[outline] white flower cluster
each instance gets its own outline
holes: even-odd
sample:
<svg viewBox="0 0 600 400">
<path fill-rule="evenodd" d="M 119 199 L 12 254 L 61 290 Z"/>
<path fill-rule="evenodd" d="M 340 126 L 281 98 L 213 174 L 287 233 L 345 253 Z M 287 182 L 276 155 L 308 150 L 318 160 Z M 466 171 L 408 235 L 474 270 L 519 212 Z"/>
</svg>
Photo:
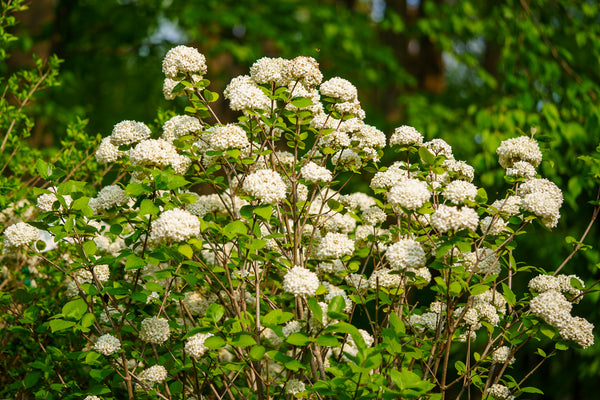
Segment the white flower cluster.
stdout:
<svg viewBox="0 0 600 400">
<path fill-rule="evenodd" d="M 509 139 L 502 142 L 496 151 L 499 157 L 499 164 L 506 169 L 512 167 L 516 162 L 523 161 L 531 164 L 534 168 L 538 166 L 542 159 L 542 154 L 537 143 L 534 139 L 524 136 L 520 136 L 520 137 Z"/>
<path fill-rule="evenodd" d="M 319 69 L 319 65 L 315 59 L 311 57 L 299 56 L 289 61 L 285 66 L 284 74 L 291 80 L 302 82 L 307 87 L 313 87 L 319 85 L 323 78 L 323 76 Z"/>
<path fill-rule="evenodd" d="M 474 202 L 477 195 L 478 190 L 476 186 L 469 182 L 461 180 L 456 180 L 449 183 L 444 189 L 442 193 L 445 199 L 456 205 L 461 205 L 468 201 Z"/>
<path fill-rule="evenodd" d="M 584 285 L 583 281 L 575 275 L 566 275 L 562 274 L 557 276 L 545 275 L 539 275 L 530 280 L 528 285 L 529 289 L 537 293 L 542 293 L 549 290 L 554 290 L 562 292 L 566 296 L 568 300 L 576 303 L 580 302 L 582 290 L 577 289 L 572 285 L 571 280 L 574 279 L 583 287 Z"/>
<path fill-rule="evenodd" d="M 447 159 L 442 163 L 442 167 L 449 173 L 453 173 L 455 179 L 467 181 L 472 182 L 474 178 L 474 168 L 465 162 L 452 159 Z"/>
<path fill-rule="evenodd" d="M 424 147 L 428 150 L 435 156 L 443 155 L 448 159 L 454 159 L 452 148 L 447 142 L 442 139 L 437 138 L 430 141 L 422 144 L 423 148 Z"/>
<path fill-rule="evenodd" d="M 250 145 L 246 132 L 239 126 L 235 124 L 226 124 L 228 125 L 216 127 L 212 133 L 209 144 L 214 150 L 242 149 Z"/>
<path fill-rule="evenodd" d="M 139 332 L 140 339 L 145 342 L 150 343 L 157 344 L 161 345 L 170 338 L 170 330 L 168 322 L 166 319 L 159 317 L 151 317 L 143 320 L 141 324 L 141 328 Z"/>
<path fill-rule="evenodd" d="M 111 355 L 117 352 L 121 349 L 121 344 L 119 340 L 114 336 L 110 334 L 105 334 L 100 336 L 96 342 L 94 346 L 96 351 L 106 356 Z"/>
<path fill-rule="evenodd" d="M 205 56 L 196 49 L 191 47 L 180 45 L 169 50 L 163 60 L 162 65 L 162 71 L 167 78 L 176 79 L 181 74 L 190 74 L 205 75 L 207 71 L 206 60 Z"/>
<path fill-rule="evenodd" d="M 332 232 L 328 232 L 322 240 L 319 246 L 318 253 L 321 259 L 332 258 L 340 258 L 346 255 L 350 255 L 354 252 L 355 244 L 353 240 L 349 238 L 347 234 Z"/>
<path fill-rule="evenodd" d="M 423 135 L 413 127 L 404 125 L 403 126 L 396 128 L 394 132 L 389 140 L 389 145 L 412 146 L 421 146 L 423 143 Z"/>
<path fill-rule="evenodd" d="M 163 133 L 160 137 L 164 140 L 171 143 L 175 140 L 187 135 L 196 134 L 202 131 L 202 124 L 197 118 L 186 115 L 176 115 L 165 122 L 163 126 Z"/>
<path fill-rule="evenodd" d="M 280 87 L 285 86 L 289 83 L 289 79 L 284 72 L 289 61 L 282 58 L 274 58 L 264 57 L 258 60 L 250 67 L 250 75 L 253 81 L 260 85 L 273 83 L 275 86 Z"/>
<path fill-rule="evenodd" d="M 464 266 L 467 271 L 471 271 L 477 274 L 486 275 L 498 275 L 501 271 L 501 266 L 496 255 L 495 255 L 494 251 L 488 248 L 481 248 L 476 251 L 461 254 L 464 261 Z"/>
<path fill-rule="evenodd" d="M 328 169 L 317 164 L 312 161 L 305 165 L 301 169 L 301 175 L 308 183 L 326 182 L 324 183 L 331 182 L 332 178 L 332 173 Z"/>
<path fill-rule="evenodd" d="M 408 173 L 406 164 L 403 162 L 395 162 L 389 167 L 384 171 L 380 171 L 375 174 L 371 181 L 370 186 L 372 189 L 381 188 L 388 189 L 398 184 L 402 181 L 408 178 Z"/>
<path fill-rule="evenodd" d="M 553 183 L 546 179 L 540 178 L 533 178 L 527 180 L 520 185 L 517 191 L 517 195 L 521 197 L 520 205 L 523 210 L 528 211 L 541 218 L 541 222 L 548 228 L 555 228 L 560 217 L 560 208 L 563 202 L 563 198 L 561 190 Z"/>
<path fill-rule="evenodd" d="M 286 383 L 285 387 L 286 393 L 290 394 L 293 396 L 304 391 L 305 391 L 305 384 L 301 381 L 297 379 L 291 379 Z"/>
<path fill-rule="evenodd" d="M 368 282 L 371 289 L 376 289 L 379 287 L 387 288 L 390 289 L 399 288 L 401 284 L 401 276 L 398 274 L 391 274 L 391 270 L 387 268 L 383 268 L 374 271 L 369 278 Z"/>
<path fill-rule="evenodd" d="M 151 134 L 150 130 L 144 123 L 130 120 L 126 120 L 116 124 L 110 136 L 110 141 L 113 146 L 130 145 L 149 138 Z"/>
<path fill-rule="evenodd" d="M 167 242 L 178 242 L 187 240 L 200 234 L 200 222 L 198 217 L 183 209 L 173 209 L 164 212 L 155 220 L 151 224 L 151 234 L 150 238 L 154 243 Z"/>
<path fill-rule="evenodd" d="M 139 374 L 141 379 L 152 383 L 152 384 L 156 383 L 160 383 L 165 381 L 167 377 L 167 371 L 165 367 L 161 365 L 155 365 L 146 369 Z"/>
<path fill-rule="evenodd" d="M 511 395 L 511 391 L 508 387 L 501 384 L 494 384 L 488 389 L 486 394 L 494 399 L 499 400 L 511 400 L 515 397 Z"/>
<path fill-rule="evenodd" d="M 36 205 L 38 209 L 42 212 L 49 212 L 53 211 L 53 204 L 58 201 L 57 195 L 53 192 L 56 192 L 56 187 L 49 188 L 52 192 L 48 193 L 41 194 L 36 200 Z M 63 198 L 68 207 L 72 203 L 72 199 L 70 195 L 64 195 Z M 62 204 L 61 206 L 58 208 L 62 208 Z"/>
<path fill-rule="evenodd" d="M 223 93 L 225 98 L 230 101 L 230 108 L 235 111 L 250 110 L 268 110 L 271 106 L 271 99 L 265 95 L 261 88 L 254 82 L 250 76 L 239 76 L 234 78 L 233 78 Z"/>
<path fill-rule="evenodd" d="M 209 350 L 204 344 L 207 338 L 208 338 L 214 335 L 211 333 L 199 333 L 192 336 L 186 341 L 185 348 L 186 353 L 187 353 L 193 357 L 198 361 L 205 353 L 205 352 Z"/>
<path fill-rule="evenodd" d="M 392 245 L 387 249 L 385 254 L 391 268 L 398 270 L 402 270 L 408 268 L 419 268 L 425 266 L 426 257 L 422 245 L 418 242 L 412 239 L 402 239 Z"/>
<path fill-rule="evenodd" d="M 19 222 L 8 227 L 4 232 L 4 249 L 9 251 L 20 247 L 28 245 L 36 241 L 40 236 L 40 230 L 24 222 Z"/>
<path fill-rule="evenodd" d="M 534 166 L 529 163 L 525 161 L 516 161 L 512 167 L 506 168 L 506 176 L 514 176 L 518 178 L 534 178 L 536 175 L 536 171 Z"/>
<path fill-rule="evenodd" d="M 262 169 L 247 175 L 242 186 L 244 191 L 260 200 L 264 203 L 275 204 L 283 201 L 286 197 L 286 185 L 278 172 L 268 169 Z"/>
<path fill-rule="evenodd" d="M 100 211 L 109 209 L 116 206 L 120 207 L 124 205 L 128 202 L 129 198 L 126 193 L 126 191 L 117 185 L 109 185 L 102 188 L 95 198 L 91 198 L 89 201 L 89 205 L 95 213 Z"/>
<path fill-rule="evenodd" d="M 508 362 L 509 366 L 515 362 L 515 358 L 513 357 L 509 358 L 511 350 L 508 346 L 501 346 L 499 347 L 493 351 L 491 358 L 493 363 L 497 363 L 502 364 Z"/>
<path fill-rule="evenodd" d="M 352 83 L 345 79 L 338 77 L 334 77 L 322 83 L 319 88 L 321 95 L 333 98 L 341 101 L 342 102 L 353 102 L 357 100 L 357 89 Z"/>
<path fill-rule="evenodd" d="M 289 270 L 284 277 L 283 284 L 283 290 L 296 296 L 314 296 L 319 286 L 319 278 L 315 273 L 301 266 L 295 266 Z"/>
<path fill-rule="evenodd" d="M 465 206 L 460 209 L 454 206 L 448 206 L 441 204 L 431 216 L 431 223 L 434 228 L 441 233 L 466 229 L 472 231 L 476 231 L 479 221 L 479 217 L 476 210 Z"/>
<path fill-rule="evenodd" d="M 177 149 L 170 143 L 162 139 L 150 139 L 142 141 L 129 151 L 129 160 L 133 166 L 158 167 L 162 167 L 171 166 L 177 174 L 184 174 L 190 166 L 191 161 L 188 157 L 178 154 Z"/>
<path fill-rule="evenodd" d="M 483 235 L 498 236 L 508 231 L 507 227 L 507 223 L 501 218 L 497 216 L 487 216 L 480 221 L 480 229 Z"/>
<path fill-rule="evenodd" d="M 95 153 L 95 157 L 98 162 L 103 164 L 115 162 L 116 161 L 128 153 L 125 151 L 120 151 L 117 146 L 113 145 L 111 141 L 111 137 L 110 136 L 103 138 L 98 148 Z"/>
<path fill-rule="evenodd" d="M 406 209 L 414 211 L 423 206 L 431 197 L 431 193 L 429 190 L 426 182 L 416 179 L 404 179 L 391 188 L 388 194 L 388 201 L 394 206 L 400 206 Z"/>
</svg>

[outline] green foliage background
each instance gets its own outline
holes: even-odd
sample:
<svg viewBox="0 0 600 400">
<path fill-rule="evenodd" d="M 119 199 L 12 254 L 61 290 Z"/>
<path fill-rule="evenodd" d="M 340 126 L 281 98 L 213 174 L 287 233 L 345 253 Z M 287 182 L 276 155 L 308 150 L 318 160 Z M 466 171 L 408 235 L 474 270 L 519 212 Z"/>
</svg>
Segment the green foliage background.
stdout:
<svg viewBox="0 0 600 400">
<path fill-rule="evenodd" d="M 503 2 L 411 0 L 235 0 L 41 1 L 35 0 L 22 18 L 18 33 L 23 39 L 7 50 L 11 56 L 0 71 L 4 76 L 27 65 L 27 53 L 36 52 L 43 58 L 56 53 L 63 61 L 60 77 L 62 85 L 44 93 L 30 111 L 36 122 L 31 142 L 34 147 L 44 148 L 46 156 L 74 137 L 72 127 L 77 117 L 89 118 L 88 136 L 109 135 L 113 125 L 127 118 L 152 123 L 157 107 L 171 108 L 162 97 L 161 59 L 170 47 L 182 43 L 195 46 L 207 56 L 212 91 L 221 91 L 232 77 L 244 73 L 255 60 L 263 56 L 293 57 L 304 54 L 317 58 L 326 77 L 341 76 L 357 85 L 361 102 L 367 113 L 367 121 L 388 133 L 402 124 L 414 126 L 428 138 L 444 137 L 453 147 L 457 158 L 467 160 L 476 168 L 476 183 L 500 187 L 502 176 L 494 152 L 501 140 L 535 130 L 537 139 L 543 142 L 544 161 L 541 172 L 564 190 L 565 200 L 559 232 L 578 239 L 588 224 L 595 191 L 584 156 L 593 154 L 600 141 L 600 8 L 595 0 L 507 0 Z M 536 372 L 529 383 L 543 389 L 547 398 L 576 399 L 594 398 L 600 374 L 600 344 L 586 351 L 563 353 Z M 539 226 L 533 240 L 519 242 L 518 257 L 539 268 L 554 270 L 574 246 L 570 241 L 556 242 Z M 577 254 L 562 272 L 586 277 L 588 286 L 598 278 L 599 251 L 590 250 Z M 592 292 L 578 307 L 579 313 L 598 325 L 600 297 Z M 594 226 L 585 243 L 598 246 L 598 229 Z M 522 369 L 532 368 L 527 359 L 519 359 Z M 222 114 L 228 113 L 226 104 L 219 105 Z"/>
</svg>

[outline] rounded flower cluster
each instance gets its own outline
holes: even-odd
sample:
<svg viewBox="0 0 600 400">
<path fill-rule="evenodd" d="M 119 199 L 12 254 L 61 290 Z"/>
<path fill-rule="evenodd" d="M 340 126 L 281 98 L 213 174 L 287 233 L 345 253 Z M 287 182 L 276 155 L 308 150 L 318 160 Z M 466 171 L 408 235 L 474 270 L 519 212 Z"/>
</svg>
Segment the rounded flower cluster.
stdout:
<svg viewBox="0 0 600 400">
<path fill-rule="evenodd" d="M 111 355 L 117 352 L 121 349 L 121 344 L 119 340 L 114 336 L 110 334 L 106 334 L 99 337 L 95 344 L 95 350 L 104 355 L 107 356 Z"/>
<path fill-rule="evenodd" d="M 482 233 L 486 235 L 495 236 L 501 235 L 507 231 L 507 223 L 501 218 L 496 216 L 492 217 L 493 216 L 487 216 L 480 221 L 480 228 Z"/>
<path fill-rule="evenodd" d="M 341 101 L 342 102 L 353 102 L 357 100 L 357 89 L 352 83 L 345 79 L 338 77 L 334 77 L 322 83 L 319 88 L 321 95 L 333 98 Z"/>
<path fill-rule="evenodd" d="M 84 400 L 101 400 L 101 398 L 97 396 L 93 395 L 89 395 L 85 397 Z"/>
<path fill-rule="evenodd" d="M 542 154 L 537 143 L 534 139 L 524 136 L 520 136 L 520 137 L 509 139 L 502 142 L 496 151 L 499 157 L 499 163 L 504 169 L 509 168 L 519 161 L 524 161 L 535 167 L 539 165 L 542 159 Z"/>
<path fill-rule="evenodd" d="M 526 181 L 518 188 L 517 195 L 521 197 L 521 201 L 520 205 L 522 209 L 530 212 L 541 218 L 541 222 L 548 228 L 554 228 L 557 224 L 560 217 L 560 207 L 562 206 L 563 198 L 561 190 L 553 183 L 545 179 L 537 178 L 533 178 Z"/>
<path fill-rule="evenodd" d="M 378 286 L 391 289 L 398 288 L 401 284 L 401 276 L 397 274 L 391 274 L 391 270 L 387 268 L 383 268 L 373 272 L 369 278 L 369 287 L 372 289 L 376 289 Z"/>
<path fill-rule="evenodd" d="M 594 325 L 585 319 L 580 317 L 570 317 L 569 322 L 561 329 L 559 330 L 559 334 L 565 339 L 574 341 L 575 342 L 584 348 L 587 348 L 594 344 L 594 337 L 593 333 Z"/>
<path fill-rule="evenodd" d="M 382 188 L 388 189 L 396 185 L 407 178 L 408 178 L 408 173 L 407 168 L 405 163 L 401 162 L 395 162 L 386 170 L 377 172 L 372 179 L 370 185 L 371 189 Z"/>
<path fill-rule="evenodd" d="M 350 255 L 354 252 L 355 244 L 353 240 L 349 238 L 347 234 L 332 232 L 328 232 L 322 240 L 319 247 L 318 253 L 321 258 L 340 258 L 346 255 Z"/>
<path fill-rule="evenodd" d="M 494 201 L 491 206 L 494 209 L 499 213 L 509 218 L 519 213 L 520 209 L 521 198 L 518 196 L 510 196 L 506 198 Z"/>
<path fill-rule="evenodd" d="M 34 242 L 39 239 L 40 235 L 39 229 L 32 226 L 23 222 L 19 222 L 8 227 L 4 232 L 4 245 L 5 249 L 10 250 L 20 247 L 25 246 Z"/>
<path fill-rule="evenodd" d="M 285 387 L 286 393 L 290 394 L 293 396 L 304 391 L 305 389 L 305 384 L 299 380 L 297 379 L 291 379 L 286 383 Z"/>
<path fill-rule="evenodd" d="M 289 337 L 291 334 L 300 332 L 302 328 L 302 324 L 299 321 L 295 320 L 290 320 L 286 325 L 282 327 L 282 333 L 285 338 Z"/>
<path fill-rule="evenodd" d="M 265 203 L 276 204 L 286 199 L 286 187 L 285 183 L 278 172 L 268 169 L 262 169 L 247 175 L 242 187 L 245 192 L 255 197 Z"/>
<path fill-rule="evenodd" d="M 176 79 L 179 74 L 192 74 L 205 75 L 207 71 L 206 60 L 205 56 L 196 49 L 191 47 L 181 45 L 173 48 L 168 51 L 162 62 L 162 71 L 167 78 Z"/>
<path fill-rule="evenodd" d="M 168 322 L 166 319 L 158 317 L 151 317 L 143 320 L 141 324 L 141 328 L 139 334 L 141 340 L 145 342 L 156 344 L 162 344 L 169 339 L 170 335 L 170 330 Z"/>
<path fill-rule="evenodd" d="M 234 124 L 227 124 L 227 125 L 218 127 L 215 129 L 210 137 L 210 146 L 215 150 L 241 149 L 250 145 L 246 132 L 240 127 Z"/>
<path fill-rule="evenodd" d="M 308 182 L 312 183 L 321 182 L 331 182 L 332 178 L 332 173 L 328 169 L 317 164 L 312 161 L 305 165 L 301 169 L 301 173 L 302 177 Z"/>
<path fill-rule="evenodd" d="M 387 215 L 384 210 L 376 206 L 373 206 L 362 211 L 362 220 L 365 225 L 373 226 L 382 223 L 387 219 Z"/>
<path fill-rule="evenodd" d="M 319 286 L 319 278 L 315 273 L 301 266 L 295 266 L 289 270 L 284 277 L 283 284 L 283 290 L 288 293 L 294 294 L 296 296 L 314 296 Z"/>
<path fill-rule="evenodd" d="M 412 146 L 421 146 L 423 143 L 423 135 L 413 127 L 404 125 L 403 126 L 396 128 L 394 132 L 389 140 L 389 145 Z"/>
<path fill-rule="evenodd" d="M 354 119 L 359 129 L 354 132 L 351 138 L 353 142 L 357 141 L 356 151 L 364 152 L 366 159 L 372 160 L 376 162 L 379 161 L 377 150 L 386 146 L 386 135 L 378 129 L 370 125 L 365 124 L 361 121 L 355 118 L 344 122 L 347 123 L 352 123 Z"/>
<path fill-rule="evenodd" d="M 274 83 L 277 87 L 286 86 L 289 82 L 289 78 L 286 77 L 284 71 L 289 61 L 282 58 L 274 58 L 264 57 L 258 60 L 250 67 L 250 75 L 253 81 L 260 85 Z"/>
<path fill-rule="evenodd" d="M 162 139 L 170 143 L 181 137 L 202 131 L 202 124 L 197 118 L 186 115 L 176 115 L 164 123 L 163 128 L 163 133 L 161 136 Z"/>
<path fill-rule="evenodd" d="M 513 166 L 506 169 L 506 175 L 510 176 L 514 176 L 518 178 L 534 178 L 536 175 L 536 171 L 534 166 L 527 162 L 523 161 L 518 161 L 513 164 Z"/>
<path fill-rule="evenodd" d="M 106 210 L 116 206 L 122 206 L 128 202 L 129 198 L 126 193 L 126 191 L 117 185 L 110 185 L 101 189 L 101 190 L 95 198 L 90 199 L 89 204 L 92 209 L 96 212 L 102 210 Z"/>
<path fill-rule="evenodd" d="M 186 156 L 179 155 L 174 145 L 162 139 L 149 139 L 139 142 L 129 153 L 129 160 L 133 166 L 162 167 L 171 166 L 177 174 L 182 174 L 186 172 L 192 161 Z"/>
<path fill-rule="evenodd" d="M 572 304 L 566 298 L 563 294 L 556 290 L 548 290 L 534 297 L 530 302 L 530 308 L 533 313 L 550 325 L 562 329 L 566 328 L 571 319 L 570 313 L 572 308 Z"/>
<path fill-rule="evenodd" d="M 95 157 L 98 162 L 103 164 L 115 162 L 120 158 L 127 154 L 127 152 L 118 150 L 118 146 L 112 144 L 110 136 L 103 138 L 95 153 Z"/>
<path fill-rule="evenodd" d="M 305 56 L 299 56 L 289 61 L 286 65 L 284 73 L 288 79 L 302 82 L 306 87 L 313 87 L 319 85 L 323 78 L 323 76 L 319 69 L 319 65 L 314 58 Z"/>
<path fill-rule="evenodd" d="M 487 395 L 491 396 L 493 399 L 500 400 L 510 400 L 514 399 L 514 396 L 511 396 L 511 393 L 509 388 L 501 384 L 494 384 L 487 390 Z"/>
<path fill-rule="evenodd" d="M 452 148 L 447 142 L 442 139 L 437 138 L 425 143 L 424 142 L 422 146 L 428 149 L 433 155 L 437 156 L 442 155 L 449 159 L 454 159 Z"/>
<path fill-rule="evenodd" d="M 224 97 L 230 101 L 230 108 L 235 111 L 250 110 L 268 110 L 271 106 L 271 100 L 249 76 L 239 76 L 232 79 L 226 88 L 223 93 Z"/>
<path fill-rule="evenodd" d="M 465 270 L 474 272 L 474 273 L 483 275 L 487 274 L 492 275 L 498 275 L 501 271 L 501 266 L 496 255 L 495 255 L 494 251 L 488 248 L 480 248 L 475 252 L 463 253 Z"/>
<path fill-rule="evenodd" d="M 160 365 L 155 365 L 146 369 L 140 374 L 140 378 L 147 381 L 154 383 L 160 383 L 165 381 L 167 377 L 167 371 L 165 367 Z"/>
<path fill-rule="evenodd" d="M 497 363 L 503 363 L 501 364 L 508 362 L 509 365 L 514 363 L 515 361 L 514 357 L 509 358 L 510 352 L 510 348 L 507 346 L 501 346 L 494 350 L 492 354 L 492 362 Z"/>
<path fill-rule="evenodd" d="M 197 360 L 201 358 L 205 353 L 205 352 L 209 350 L 204 344 L 207 338 L 208 338 L 214 335 L 211 333 L 199 333 L 189 337 L 185 345 L 185 351 Z"/>
<path fill-rule="evenodd" d="M 126 120 L 116 124 L 113 129 L 110 139 L 111 144 L 115 146 L 130 145 L 149 138 L 151 134 L 150 130 L 144 123 L 130 120 Z"/>
<path fill-rule="evenodd" d="M 391 268 L 398 270 L 402 270 L 408 268 L 419 268 L 425 265 L 425 253 L 420 243 L 412 239 L 401 239 L 386 249 L 386 257 L 389 262 Z"/>
<path fill-rule="evenodd" d="M 443 162 L 442 166 L 447 172 L 455 174 L 454 178 L 460 180 L 464 180 L 470 182 L 472 182 L 474 178 L 474 168 L 463 161 L 448 159 Z"/>
<path fill-rule="evenodd" d="M 444 188 L 443 192 L 443 196 L 448 200 L 454 204 L 459 205 L 463 204 L 467 201 L 474 202 L 477 195 L 478 190 L 476 186 L 469 182 L 461 180 L 456 180 L 451 182 Z"/>
<path fill-rule="evenodd" d="M 423 206 L 431 197 L 431 193 L 429 190 L 426 182 L 416 179 L 405 179 L 391 188 L 388 194 L 388 201 L 394 206 L 400 206 L 406 209 L 414 211 Z"/>
<path fill-rule="evenodd" d="M 433 227 L 441 233 L 444 233 L 452 230 L 455 231 L 466 229 L 474 232 L 478 227 L 479 217 L 476 210 L 468 207 L 463 207 L 460 209 L 454 206 L 439 205 L 438 209 L 431 215 L 431 223 Z"/>
<path fill-rule="evenodd" d="M 198 217 L 183 209 L 173 209 L 164 212 L 155 220 L 151 224 L 151 234 L 150 239 L 154 242 L 177 242 L 184 241 L 190 238 L 200 235 L 200 222 Z"/>
</svg>

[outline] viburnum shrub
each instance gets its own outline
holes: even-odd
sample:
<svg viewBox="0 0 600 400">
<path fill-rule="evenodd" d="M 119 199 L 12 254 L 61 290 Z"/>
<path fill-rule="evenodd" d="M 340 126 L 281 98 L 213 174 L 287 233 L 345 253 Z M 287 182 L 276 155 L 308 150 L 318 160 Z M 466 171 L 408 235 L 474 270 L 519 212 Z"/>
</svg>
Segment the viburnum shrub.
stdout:
<svg viewBox="0 0 600 400">
<path fill-rule="evenodd" d="M 111 181 L 99 191 L 78 180 L 56 184 L 55 177 L 65 175 L 49 164 L 37 163 L 41 176 L 55 186 L 39 190 L 37 222 L 11 224 L 4 232 L 4 257 L 28 251 L 45 260 L 45 266 L 63 274 L 61 311 L 43 322 L 55 337 L 69 337 L 71 363 L 78 363 L 90 378 L 62 394 L 62 398 L 259 399 L 339 399 L 460 398 L 511 399 L 521 394 L 542 392 L 523 383 L 529 375 L 511 376 L 511 366 L 526 343 L 549 338 L 557 342 L 551 355 L 539 349 L 540 362 L 572 346 L 588 347 L 593 344 L 593 325 L 572 310 L 586 292 L 581 278 L 550 271 L 523 265 L 513 258 L 514 241 L 534 222 L 551 229 L 558 224 L 563 196 L 557 185 L 537 175 L 542 153 L 533 137 L 522 136 L 504 141 L 497 150 L 500 165 L 506 170 L 507 191 L 489 202 L 485 189 L 475 185 L 474 168 L 454 158 L 451 146 L 439 138 L 427 142 L 413 127 L 401 126 L 389 136 L 365 122 L 355 86 L 339 76 L 325 81 L 316 61 L 309 57 L 259 59 L 247 75 L 234 78 L 223 92 L 232 110 L 242 112 L 236 122 L 222 121 L 211 107 L 219 95 L 207 89 L 205 57 L 192 47 L 180 46 L 170 49 L 163 62 L 165 98 L 184 96 L 190 101 L 183 115 L 172 116 L 155 132 L 140 121 L 120 121 L 96 151 L 96 161 L 105 164 Z M 370 193 L 352 192 L 354 178 L 370 179 Z M 381 165 L 384 149 L 397 161 L 388 166 Z M 517 290 L 516 282 L 528 281 L 528 290 Z M 38 241 L 42 230 L 49 239 Z"/>
</svg>

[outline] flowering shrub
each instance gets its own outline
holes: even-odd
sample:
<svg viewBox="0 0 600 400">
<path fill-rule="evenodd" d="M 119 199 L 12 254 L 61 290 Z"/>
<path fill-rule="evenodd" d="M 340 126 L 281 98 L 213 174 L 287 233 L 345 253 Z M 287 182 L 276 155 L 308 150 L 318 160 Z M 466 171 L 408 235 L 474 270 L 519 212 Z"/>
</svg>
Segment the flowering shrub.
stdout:
<svg viewBox="0 0 600 400">
<path fill-rule="evenodd" d="M 63 174 L 50 164 L 39 163 L 40 176 L 55 186 L 38 190 L 38 222 L 18 222 L 4 230 L 5 259 L 33 252 L 62 277 L 63 309 L 42 323 L 76 351 L 76 360 L 92 378 L 59 396 L 66 398 L 127 398 L 227 398 L 231 399 L 326 398 L 354 399 L 441 398 L 469 393 L 491 399 L 507 399 L 541 390 L 524 385 L 527 376 L 511 376 L 511 366 L 526 343 L 546 337 L 556 341 L 556 350 L 593 345 L 593 325 L 572 310 L 586 292 L 581 278 L 521 265 L 512 256 L 516 238 L 535 220 L 550 229 L 558 224 L 563 197 L 560 188 L 535 173 L 543 156 L 534 138 L 520 137 L 504 141 L 498 149 L 499 162 L 506 171 L 507 192 L 490 201 L 484 188 L 476 187 L 473 167 L 454 158 L 451 146 L 440 138 L 427 142 L 413 127 L 399 126 L 387 141 L 385 134 L 365 122 L 355 86 L 339 76 L 325 81 L 316 61 L 310 57 L 258 59 L 248 75 L 234 78 L 223 92 L 232 109 L 242 113 L 236 122 L 221 121 L 210 106 L 219 96 L 207 89 L 205 57 L 192 47 L 179 46 L 168 52 L 163 62 L 165 98 L 187 97 L 186 115 L 172 116 L 156 132 L 141 122 L 121 121 L 97 148 L 95 160 L 106 165 L 110 179 L 99 191 L 80 181 L 57 182 Z M 349 192 L 351 180 L 362 173 L 370 177 L 370 193 Z M 528 293 L 515 290 L 515 281 L 531 277 Z M 387 167 L 380 163 L 385 148 L 397 161 Z"/>
</svg>

